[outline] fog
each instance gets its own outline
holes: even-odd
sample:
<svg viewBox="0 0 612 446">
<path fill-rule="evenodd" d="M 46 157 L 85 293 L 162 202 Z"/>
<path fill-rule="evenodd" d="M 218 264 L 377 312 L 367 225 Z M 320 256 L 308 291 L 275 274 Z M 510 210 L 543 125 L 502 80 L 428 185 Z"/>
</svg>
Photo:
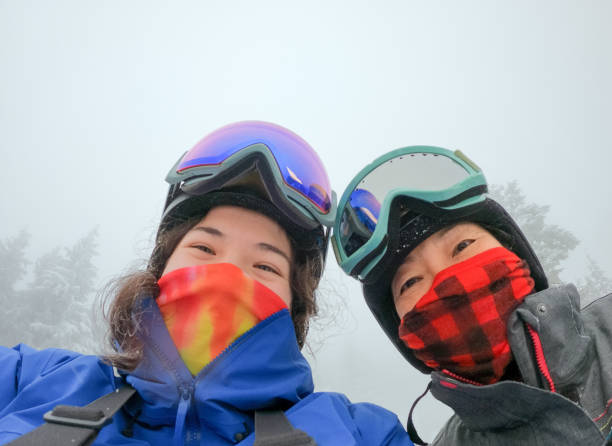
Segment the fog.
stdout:
<svg viewBox="0 0 612 446">
<path fill-rule="evenodd" d="M 490 183 L 503 184 L 515 179 L 530 201 L 550 206 L 549 221 L 570 230 L 581 242 L 564 265 L 563 280 L 572 281 L 582 276 L 588 255 L 607 272 L 612 272 L 610 226 L 612 207 L 609 195 L 612 154 L 612 3 L 608 1 L 408 1 L 276 2 L 49 1 L 45 2 L 0 0 L 0 237 L 6 238 L 25 228 L 32 234 L 28 252 L 33 258 L 57 246 L 69 245 L 98 226 L 97 283 L 101 286 L 112 277 L 147 259 L 166 192 L 164 177 L 180 155 L 207 133 L 226 123 L 247 119 L 269 120 L 298 132 L 319 152 L 338 196 L 355 173 L 383 152 L 406 145 L 427 144 L 462 150 L 483 169 Z M 318 389 L 345 392 L 355 401 L 373 401 L 395 411 L 403 422 L 413 401 L 425 388 L 427 379 L 402 359 L 369 316 L 357 283 L 344 276 L 330 256 L 321 288 L 322 317 L 311 330 L 311 360 Z M 429 396 L 416 409 L 416 427 L 422 437 L 430 440 L 451 412 Z"/>
</svg>

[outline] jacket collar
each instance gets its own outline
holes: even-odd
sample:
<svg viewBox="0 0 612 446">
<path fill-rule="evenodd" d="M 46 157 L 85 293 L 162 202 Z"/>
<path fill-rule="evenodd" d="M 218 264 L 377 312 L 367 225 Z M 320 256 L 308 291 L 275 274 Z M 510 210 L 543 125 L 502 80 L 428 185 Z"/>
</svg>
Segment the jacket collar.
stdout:
<svg viewBox="0 0 612 446">
<path fill-rule="evenodd" d="M 184 422 L 185 412 L 178 409 L 186 404 L 180 401 L 190 400 L 189 411 L 195 414 L 201 423 L 223 437 L 233 438 L 234 433 L 246 427 L 252 428 L 251 411 L 275 406 L 291 406 L 312 392 L 313 386 L 311 371 L 297 344 L 292 322 L 288 310 L 281 310 L 258 324 L 235 341 L 194 378 L 183 362 L 170 336 L 154 299 L 146 299 L 143 305 L 142 325 L 146 328 L 142 337 L 144 344 L 144 358 L 137 368 L 127 376 L 127 380 L 138 392 L 144 402 L 139 420 L 155 425 L 172 425 Z"/>
<path fill-rule="evenodd" d="M 451 407 L 467 428 L 476 431 L 482 431 L 498 429 L 508 429 L 526 422 L 539 419 L 540 415 L 547 412 L 553 403 L 546 395 L 553 395 L 544 390 L 530 387 L 515 381 L 502 381 L 491 385 L 477 386 L 463 383 L 453 379 L 440 372 L 433 372 L 431 392 L 436 398 Z"/>
<path fill-rule="evenodd" d="M 523 303 L 511 316 L 508 322 L 508 337 L 512 352 L 524 382 L 531 386 L 545 388 L 535 360 L 532 341 L 525 328 L 526 323 L 536 331 L 541 341 L 545 359 L 553 381 L 558 391 L 562 392 L 567 389 L 579 386 L 586 375 L 584 371 L 589 365 L 594 355 L 591 338 L 585 334 L 580 308 L 579 294 L 573 284 L 560 287 L 554 287 L 528 296 Z"/>
<path fill-rule="evenodd" d="M 563 397 L 547 391 L 535 359 L 532 341 L 524 324 L 529 324 L 537 333 L 541 341 L 545 360 L 558 392 L 569 394 L 572 388 L 579 386 L 594 355 L 591 338 L 584 333 L 579 307 L 579 295 L 573 284 L 568 286 L 550 288 L 528 296 L 508 320 L 508 336 L 513 355 L 524 381 L 502 381 L 491 385 L 477 386 L 463 383 L 438 372 L 432 372 L 432 392 L 436 398 L 450 406 L 468 427 L 475 430 L 484 430 L 501 428 L 530 419 L 536 419 L 547 404 L 551 404 Z"/>
</svg>

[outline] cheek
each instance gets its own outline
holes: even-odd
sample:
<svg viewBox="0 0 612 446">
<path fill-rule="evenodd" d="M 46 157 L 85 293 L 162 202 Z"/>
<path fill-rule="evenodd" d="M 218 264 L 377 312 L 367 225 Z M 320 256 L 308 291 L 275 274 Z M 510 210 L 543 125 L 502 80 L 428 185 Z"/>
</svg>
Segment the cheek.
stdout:
<svg viewBox="0 0 612 446">
<path fill-rule="evenodd" d="M 419 297 L 410 297 L 412 298 L 405 297 L 401 297 L 395 301 L 395 306 L 397 314 L 400 319 L 407 313 L 414 308 Z"/>
<path fill-rule="evenodd" d="M 269 286 L 285 303 L 291 309 L 292 295 L 291 290 L 289 284 L 285 282 L 286 283 L 277 283 L 272 286 Z"/>
<path fill-rule="evenodd" d="M 490 237 L 487 241 L 486 245 L 486 249 L 492 249 L 498 247 L 502 247 L 502 244 L 496 239 L 492 237 Z"/>
<path fill-rule="evenodd" d="M 177 263 L 178 264 L 179 263 L 177 257 L 176 253 L 174 253 L 167 259 L 166 264 L 162 273 L 162 276 L 168 273 L 177 269 L 178 269 Z"/>
<path fill-rule="evenodd" d="M 245 274 L 252 279 L 260 283 L 273 292 L 286 304 L 288 308 L 291 308 L 292 296 L 291 288 L 288 281 L 278 276 L 271 274 L 264 274 L 245 271 Z"/>
<path fill-rule="evenodd" d="M 196 265 L 205 263 L 207 262 L 202 261 L 191 255 L 189 251 L 185 250 L 176 250 L 168 259 L 162 275 L 164 275 L 172 271 L 185 267 L 196 266 Z"/>
<path fill-rule="evenodd" d="M 399 317 L 402 318 L 407 313 L 413 309 L 417 303 L 429 290 L 431 288 L 432 282 L 431 278 L 424 278 L 413 286 L 411 291 L 394 300 L 396 311 Z"/>
</svg>

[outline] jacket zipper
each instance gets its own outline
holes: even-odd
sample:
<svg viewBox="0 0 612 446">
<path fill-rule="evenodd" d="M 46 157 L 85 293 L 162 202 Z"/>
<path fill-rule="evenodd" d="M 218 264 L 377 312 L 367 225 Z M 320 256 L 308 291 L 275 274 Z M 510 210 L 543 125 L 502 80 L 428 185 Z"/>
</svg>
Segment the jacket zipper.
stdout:
<svg viewBox="0 0 612 446">
<path fill-rule="evenodd" d="M 443 369 L 442 372 L 447 375 L 461 382 L 477 386 L 483 386 L 483 384 L 463 377 L 452 372 L 446 369 Z"/>
<path fill-rule="evenodd" d="M 183 434 L 181 444 L 191 444 L 195 441 L 199 445 L 201 435 L 195 427 L 189 417 L 194 391 L 198 381 L 202 380 L 208 373 L 213 366 L 219 362 L 236 348 L 248 339 L 255 333 L 260 330 L 263 323 L 271 320 L 280 318 L 284 310 L 280 310 L 261 321 L 249 330 L 241 335 L 228 346 L 198 373 L 197 375 L 186 382 L 180 378 L 166 358 L 165 354 L 159 352 L 159 348 L 155 342 L 151 339 L 151 345 L 160 359 L 177 378 L 182 383 L 179 387 L 180 398 L 187 397 L 190 401 L 188 409 L 184 416 Z"/>
<path fill-rule="evenodd" d="M 206 375 L 214 365 L 219 362 L 236 348 L 256 333 L 262 324 L 270 320 L 279 318 L 282 314 L 283 309 L 276 312 L 259 322 L 253 327 L 241 335 L 222 351 L 193 378 L 194 385 Z"/>
<path fill-rule="evenodd" d="M 533 345 L 536 358 L 536 362 L 540 372 L 547 382 L 551 392 L 556 393 L 555 385 L 553 381 L 545 359 L 541 341 L 538 334 L 529 324 L 525 323 L 532 340 Z"/>
<path fill-rule="evenodd" d="M 538 334 L 529 324 L 525 323 L 531 338 L 535 353 L 537 366 L 541 374 L 547 382 L 551 392 L 556 393 L 556 389 L 544 356 L 543 348 Z M 445 369 L 441 372 L 461 382 L 482 387 L 483 384 L 477 382 L 463 377 Z"/>
<path fill-rule="evenodd" d="M 261 329 L 262 324 L 273 319 L 278 319 L 282 314 L 282 309 L 261 321 L 249 330 L 241 335 L 228 346 L 208 364 L 194 377 L 192 378 L 191 385 L 193 386 L 188 389 L 182 389 L 182 397 L 185 390 L 189 393 L 191 399 L 193 398 L 196 385 L 205 377 L 214 365 L 218 363 L 226 356 Z M 192 444 L 199 444 L 201 440 L 201 434 L 194 429 L 193 423 L 191 423 L 187 413 L 186 415 L 184 439 L 186 439 L 185 446 Z M 192 404 L 191 402 L 190 409 Z"/>
</svg>

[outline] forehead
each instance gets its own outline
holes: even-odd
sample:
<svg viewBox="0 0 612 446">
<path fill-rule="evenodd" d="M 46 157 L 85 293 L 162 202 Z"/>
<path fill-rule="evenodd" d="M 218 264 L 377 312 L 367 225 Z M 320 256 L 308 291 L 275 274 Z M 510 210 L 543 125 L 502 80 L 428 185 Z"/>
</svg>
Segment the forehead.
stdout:
<svg viewBox="0 0 612 446">
<path fill-rule="evenodd" d="M 215 207 L 206 214 L 195 227 L 203 225 L 214 225 L 222 227 L 228 232 L 240 232 L 240 229 L 246 226 L 250 226 L 248 233 L 259 234 L 272 234 L 276 236 L 280 234 L 286 237 L 286 232 L 276 221 L 261 213 L 245 208 L 237 206 L 224 205 Z"/>
<path fill-rule="evenodd" d="M 291 255 L 292 251 L 290 241 L 286 232 L 277 222 L 261 213 L 241 207 L 224 205 L 213 208 L 190 230 L 188 234 L 201 234 L 205 236 L 215 236 L 220 239 L 244 244 L 243 247 L 264 243 L 272 245 Z"/>
<path fill-rule="evenodd" d="M 458 222 L 441 229 L 435 233 L 430 236 L 426 241 L 433 238 L 442 239 L 451 236 L 461 234 L 468 232 L 472 232 L 485 233 L 491 235 L 490 232 L 477 223 L 469 222 Z"/>
</svg>

